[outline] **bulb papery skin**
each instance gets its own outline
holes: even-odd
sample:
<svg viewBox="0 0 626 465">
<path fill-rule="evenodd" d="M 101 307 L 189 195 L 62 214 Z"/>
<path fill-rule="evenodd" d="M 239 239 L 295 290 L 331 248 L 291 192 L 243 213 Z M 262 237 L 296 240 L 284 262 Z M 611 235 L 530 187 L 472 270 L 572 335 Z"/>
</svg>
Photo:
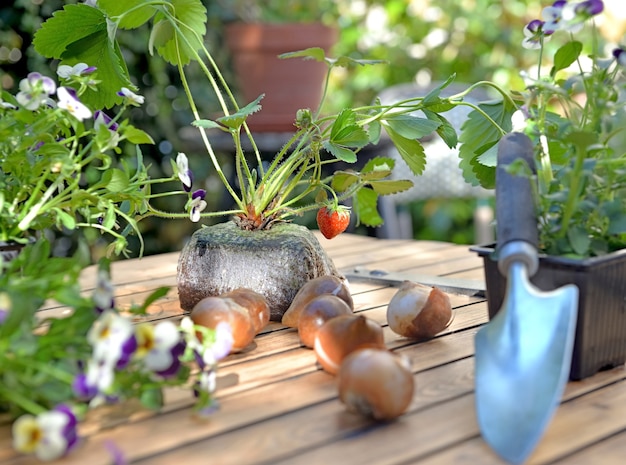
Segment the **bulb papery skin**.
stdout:
<svg viewBox="0 0 626 465">
<path fill-rule="evenodd" d="M 345 404 L 348 410 L 382 421 L 389 421 L 403 414 L 410 405 L 414 394 L 415 384 L 411 370 L 406 361 L 389 351 L 372 348 L 363 348 L 353 352 L 344 359 L 337 376 L 340 401 Z"/>
<path fill-rule="evenodd" d="M 317 360 L 324 370 L 331 374 L 337 374 L 341 363 L 346 356 L 357 349 L 368 347 L 386 350 L 382 328 L 378 322 L 360 315 L 351 315 L 341 315 L 329 320 L 322 325 L 317 332 L 313 346 Z"/>
<path fill-rule="evenodd" d="M 388 304 L 387 313 L 387 319 L 390 329 L 401 336 L 417 339 L 430 339 L 443 330 L 451 323 L 452 315 L 452 309 L 449 296 L 439 289 L 408 281 L 405 281 Z"/>
<path fill-rule="evenodd" d="M 320 327 L 327 321 L 335 317 L 342 315 L 353 315 L 352 310 L 344 300 L 332 294 L 323 294 L 309 301 L 304 307 L 300 315 L 298 325 L 298 333 L 301 341 L 307 348 L 313 348 L 316 335 Z"/>
<path fill-rule="evenodd" d="M 306 282 L 297 292 L 289 307 L 284 314 L 281 321 L 283 325 L 294 328 L 298 328 L 299 319 L 303 309 L 309 301 L 321 295 L 328 294 L 333 295 L 344 300 L 351 310 L 354 308 L 353 300 L 348 287 L 346 281 L 334 275 L 327 275 L 318 277 Z"/>
<path fill-rule="evenodd" d="M 215 330 L 220 322 L 224 321 L 229 323 L 232 332 L 233 340 L 233 344 L 231 352 L 239 352 L 249 345 L 253 340 L 256 334 L 254 325 L 247 309 L 243 308 L 232 299 L 223 297 L 208 297 L 201 300 L 195 305 L 190 314 L 190 318 L 195 324 L 207 327 Z"/>
</svg>

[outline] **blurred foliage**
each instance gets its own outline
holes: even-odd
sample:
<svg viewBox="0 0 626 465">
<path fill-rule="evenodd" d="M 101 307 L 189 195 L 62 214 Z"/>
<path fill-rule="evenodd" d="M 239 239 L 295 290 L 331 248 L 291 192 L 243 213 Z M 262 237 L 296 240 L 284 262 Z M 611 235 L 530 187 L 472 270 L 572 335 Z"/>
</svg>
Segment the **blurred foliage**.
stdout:
<svg viewBox="0 0 626 465">
<path fill-rule="evenodd" d="M 524 86 L 518 74 L 529 67 L 535 57 L 534 52 L 521 50 L 522 28 L 530 20 L 540 15 L 541 8 L 551 2 L 536 0 L 343 0 L 330 1 L 336 7 L 330 10 L 318 1 L 265 0 L 253 2 L 275 21 L 289 18 L 291 6 L 318 5 L 320 18 L 340 28 L 340 40 L 333 51 L 334 55 L 344 54 L 357 58 L 380 59 L 387 61 L 387 65 L 359 68 L 348 73 L 337 70 L 332 78 L 329 101 L 335 111 L 349 104 L 369 103 L 384 89 L 395 84 L 410 82 L 426 85 L 433 81 L 443 80 L 456 72 L 456 82 L 465 83 L 488 79 L 513 89 L 520 89 Z M 169 159 L 179 151 L 187 151 L 197 179 L 207 179 L 207 188 L 216 203 L 220 201 L 220 191 L 214 187 L 207 163 L 202 163 L 202 154 L 187 150 L 178 130 L 190 123 L 191 117 L 175 71 L 163 62 L 146 54 L 148 37 L 133 30 L 133 35 L 119 38 L 132 75 L 147 103 L 131 115 L 132 123 L 148 132 L 156 141 L 156 147 L 144 147 L 145 158 L 151 159 L 156 173 L 169 169 Z M 63 6 L 77 0 L 14 0 L 12 7 L 4 3 L 0 8 L 0 83 L 4 89 L 14 89 L 29 70 L 50 74 L 56 68 L 35 53 L 31 46 L 32 35 L 44 19 Z M 471 216 L 462 208 L 455 208 L 446 201 L 438 202 L 433 215 L 424 215 L 431 208 L 413 207 L 416 236 L 422 231 L 435 230 L 439 239 L 472 242 L 471 234 L 460 239 L 454 237 L 460 227 L 457 221 L 465 221 L 471 231 Z M 223 22 L 238 17 L 232 8 L 239 0 L 204 0 L 209 16 L 207 44 L 224 70 L 228 80 L 234 84 L 229 59 L 222 41 Z M 189 222 L 156 220 L 143 224 L 147 254 L 180 249 L 183 241 L 197 227 Z M 191 72 L 190 86 L 197 92 L 206 92 L 203 111 L 210 113 L 217 108 L 209 88 L 199 74 Z M 617 26 L 608 23 L 607 30 L 614 31 Z M 434 225 L 449 224 L 447 231 Z"/>
</svg>

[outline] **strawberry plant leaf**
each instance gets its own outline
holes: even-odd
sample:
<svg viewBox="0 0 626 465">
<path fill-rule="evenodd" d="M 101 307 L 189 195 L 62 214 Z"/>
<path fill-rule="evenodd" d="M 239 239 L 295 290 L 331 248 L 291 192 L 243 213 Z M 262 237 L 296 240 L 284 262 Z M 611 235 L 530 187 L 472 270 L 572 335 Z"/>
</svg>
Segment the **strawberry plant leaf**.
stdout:
<svg viewBox="0 0 626 465">
<path fill-rule="evenodd" d="M 47 58 L 61 59 L 60 64 L 74 65 L 81 62 L 97 67 L 97 77 L 101 82 L 98 93 L 89 89 L 80 97 L 83 102 L 96 108 L 109 108 L 121 102 L 122 98 L 116 94 L 123 87 L 135 90 L 135 86 L 131 83 L 117 42 L 109 40 L 106 16 L 99 10 L 84 4 L 67 5 L 42 24 L 41 28 L 35 33 L 33 43 L 36 51 Z M 67 28 L 67 23 L 71 23 L 75 27 Z"/>
<path fill-rule="evenodd" d="M 421 144 L 418 140 L 405 138 L 396 132 L 390 127 L 385 127 L 386 131 L 397 149 L 402 158 L 408 166 L 413 174 L 420 175 L 424 170 L 426 162 L 426 158 L 423 146 Z"/>
<path fill-rule="evenodd" d="M 337 192 L 345 192 L 351 186 L 355 183 L 359 181 L 359 177 L 358 173 L 353 172 L 341 171 L 336 171 L 333 176 L 331 183 L 331 188 Z"/>
<path fill-rule="evenodd" d="M 377 194 L 382 195 L 388 195 L 397 193 L 405 191 L 413 187 L 414 183 L 409 180 L 374 180 L 369 183 L 371 187 Z"/>
<path fill-rule="evenodd" d="M 441 124 L 441 122 L 406 114 L 399 114 L 385 117 L 383 124 L 385 128 L 390 127 L 395 132 L 401 136 L 408 139 L 418 139 L 430 134 L 438 128 Z"/>
<path fill-rule="evenodd" d="M 461 134 L 459 138 L 461 145 L 459 149 L 460 164 L 465 180 L 472 185 L 481 185 L 486 188 L 493 188 L 495 184 L 495 165 L 492 166 L 492 154 L 486 154 L 483 160 L 487 165 L 481 163 L 480 157 L 497 143 L 502 136 L 500 130 L 494 126 L 478 111 L 472 110 L 469 114 L 461 129 Z M 501 100 L 481 103 L 477 106 L 483 111 L 507 132 L 512 129 L 511 117 L 516 110 L 515 106 L 506 101 Z"/>
<path fill-rule="evenodd" d="M 98 0 L 98 7 L 105 11 L 109 17 L 115 17 L 125 13 L 118 23 L 119 27 L 123 29 L 134 29 L 139 27 L 151 19 L 157 11 L 149 0 Z"/>
<path fill-rule="evenodd" d="M 354 209 L 357 215 L 358 223 L 361 223 L 365 225 L 374 227 L 382 225 L 384 221 L 378 212 L 377 207 L 378 194 L 372 189 L 366 188 L 361 188 L 353 197 L 353 201 Z"/>
<path fill-rule="evenodd" d="M 247 118 L 251 115 L 261 110 L 260 100 L 265 96 L 262 94 L 254 100 L 234 113 L 217 118 L 218 123 L 231 129 L 238 130 L 244 123 Z"/>
<path fill-rule="evenodd" d="M 336 158 L 345 162 L 350 163 L 354 163 L 357 161 L 357 157 L 356 153 L 352 150 L 337 144 L 335 144 L 329 141 L 324 141 L 322 145 L 329 152 Z"/>
<path fill-rule="evenodd" d="M 187 26 L 183 29 L 177 29 L 173 37 L 163 45 L 157 47 L 157 51 L 162 58 L 174 65 L 180 64 L 185 65 L 195 58 L 197 53 L 202 47 L 202 41 L 206 31 L 206 9 L 200 0 L 168 0 L 172 5 L 169 11 L 172 11 L 176 21 Z M 158 12 L 154 19 L 155 23 L 164 20 L 173 21 L 165 16 L 162 12 Z"/>
</svg>

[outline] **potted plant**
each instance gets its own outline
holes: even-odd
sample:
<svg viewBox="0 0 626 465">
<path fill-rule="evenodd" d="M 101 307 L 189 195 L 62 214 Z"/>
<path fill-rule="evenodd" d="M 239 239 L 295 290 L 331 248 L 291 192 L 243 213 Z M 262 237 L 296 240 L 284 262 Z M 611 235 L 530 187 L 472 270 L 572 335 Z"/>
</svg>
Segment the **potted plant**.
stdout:
<svg viewBox="0 0 626 465">
<path fill-rule="evenodd" d="M 456 145 L 456 132 L 441 113 L 463 103 L 463 92 L 452 99 L 438 97 L 446 82 L 426 96 L 384 105 L 378 103 L 356 108 L 347 108 L 336 114 L 325 115 L 320 111 L 327 96 L 323 92 L 320 104 L 314 109 L 299 109 L 294 117 L 296 132 L 268 163 L 263 162 L 246 123 L 248 117 L 262 110 L 263 95 L 240 107 L 203 41 L 206 17 L 201 1 L 128 5 L 112 0 L 99 0 L 95 9 L 80 5 L 68 5 L 45 23 L 35 37 L 34 46 L 42 54 L 68 65 L 84 59 L 86 54 L 96 53 L 101 59 L 97 66 L 119 80 L 128 80 L 124 70 L 115 61 L 117 46 L 110 31 L 136 28 L 148 23 L 151 27 L 149 50 L 177 66 L 195 119 L 193 123 L 204 141 L 208 159 L 234 204 L 232 209 L 206 212 L 205 189 L 195 187 L 187 158 L 183 153 L 178 156 L 178 172 L 191 196 L 187 206 L 192 219 L 230 217 L 232 221 L 197 230 L 182 252 L 179 263 L 178 288 L 182 307 L 188 311 L 204 296 L 219 294 L 241 286 L 250 287 L 265 296 L 273 310 L 272 319 L 278 320 L 299 288 L 312 277 L 337 272 L 308 228 L 289 223 L 291 219 L 307 212 L 317 212 L 319 227 L 331 237 L 345 230 L 350 212 L 339 204 L 352 199 L 352 212 L 359 222 L 376 227 L 383 222 L 377 211 L 377 198 L 409 188 L 413 184 L 406 180 L 389 180 L 394 161 L 383 156 L 369 160 L 360 171 L 345 170 L 327 174 L 334 163 L 356 163 L 360 149 L 379 140 L 382 131 L 386 132 L 416 175 L 423 169 L 424 153 L 419 138 L 436 131 L 450 146 Z M 185 66 L 192 61 L 197 62 L 221 102 L 222 116 L 210 119 L 202 115 L 187 82 Z M 235 148 L 234 162 L 235 183 L 228 179 L 213 150 L 207 130 L 223 132 L 231 137 Z M 345 57 L 330 59 L 318 48 L 288 53 L 286 57 L 311 59 L 326 65 L 330 69 L 367 64 Z M 90 34 L 97 34 L 90 51 L 71 46 Z M 65 25 L 79 20 L 85 27 L 67 36 Z M 253 151 L 243 151 L 243 140 L 249 141 Z M 295 237 L 295 245 L 288 247 L 285 236 Z M 254 255 L 238 256 L 239 249 L 245 249 Z M 420 109 L 425 111 L 425 118 L 411 114 Z"/>
<path fill-rule="evenodd" d="M 323 18 L 336 16 L 337 2 L 304 0 L 290 1 L 262 1 L 238 0 L 222 7 L 225 20 L 224 39 L 236 79 L 237 89 L 244 100 L 249 102 L 264 93 L 263 111 L 249 117 L 247 123 L 252 131 L 261 132 L 294 133 L 294 116 L 297 110 L 303 108 L 315 109 L 320 100 L 327 70 L 323 63 L 313 60 L 283 60 L 278 56 L 286 52 L 318 47 L 328 54 L 338 37 L 338 29 Z"/>
<path fill-rule="evenodd" d="M 542 18 L 531 21 L 525 28 L 525 47 L 537 50 L 539 61 L 536 71 L 525 76 L 527 84 L 524 92 L 503 92 L 504 100 L 479 105 L 493 119 L 489 121 L 476 112 L 470 114 L 462 130 L 460 156 L 466 179 L 475 184 L 493 188 L 496 145 L 503 133 L 513 130 L 526 132 L 535 145 L 536 175 L 532 175 L 538 219 L 541 252 L 540 269 L 531 280 L 542 290 L 555 289 L 567 283 L 576 283 L 580 291 L 577 332 L 570 377 L 580 379 L 591 375 L 603 368 L 622 364 L 626 359 L 626 315 L 623 310 L 626 269 L 626 184 L 624 130 L 625 105 L 623 72 L 626 56 L 623 46 L 614 46 L 608 57 L 594 22 L 605 6 L 600 0 L 577 2 L 557 1 L 543 10 Z M 505 278 L 498 273 L 493 247 L 476 247 L 476 251 L 484 258 L 490 316 L 499 310 L 504 296 Z M 551 44 L 561 40 L 550 61 L 544 61 Z M 531 169 L 516 166 L 519 175 L 530 175 Z M 578 40 L 585 33 L 590 34 L 590 45 Z"/>
</svg>

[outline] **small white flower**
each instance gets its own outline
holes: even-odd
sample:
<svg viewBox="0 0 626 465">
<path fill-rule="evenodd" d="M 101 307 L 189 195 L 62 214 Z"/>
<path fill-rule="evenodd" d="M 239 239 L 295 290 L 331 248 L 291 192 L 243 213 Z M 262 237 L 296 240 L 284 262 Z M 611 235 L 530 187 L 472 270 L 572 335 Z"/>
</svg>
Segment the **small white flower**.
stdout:
<svg viewBox="0 0 626 465">
<path fill-rule="evenodd" d="M 58 107 L 66 110 L 73 116 L 80 121 L 91 117 L 92 113 L 90 109 L 80 102 L 73 88 L 60 87 L 57 89 Z"/>
<path fill-rule="evenodd" d="M 138 346 L 136 355 L 143 359 L 146 368 L 163 376 L 172 375 L 176 373 L 180 365 L 179 357 L 185 349 L 181 339 L 181 334 L 177 326 L 173 323 L 169 321 L 164 321 L 154 325 L 149 323 L 138 325 L 136 333 L 138 342 Z"/>
<path fill-rule="evenodd" d="M 86 63 L 79 63 L 73 66 L 65 65 L 60 65 L 57 69 L 57 75 L 61 78 L 68 79 L 74 76 L 80 76 L 83 74 L 87 74 L 96 69 L 88 66 Z"/>
<path fill-rule="evenodd" d="M 191 189 L 193 181 L 193 174 L 189 167 L 188 160 L 187 156 L 183 152 L 179 152 L 176 159 L 176 162 L 178 170 L 178 176 L 182 183 L 185 191 L 189 192 Z"/>
<path fill-rule="evenodd" d="M 34 453 L 41 461 L 50 461 L 62 457 L 75 442 L 75 417 L 73 420 L 67 411 L 52 410 L 35 416 L 27 414 L 20 417 L 14 422 L 12 428 L 14 449 L 24 453 Z"/>
<path fill-rule="evenodd" d="M 123 86 L 120 91 L 117 92 L 118 95 L 123 97 L 132 105 L 139 106 L 144 103 L 144 97 L 140 95 L 136 94 L 127 88 Z"/>
<path fill-rule="evenodd" d="M 107 310 L 94 322 L 87 335 L 87 339 L 93 348 L 92 356 L 88 363 L 86 373 L 86 385 L 97 387 L 99 392 L 108 392 L 114 380 L 114 370 L 125 366 L 136 349 L 137 345 L 133 326 L 129 319 L 123 317 L 112 310 Z"/>
<path fill-rule="evenodd" d="M 56 88 L 55 82 L 50 78 L 42 75 L 36 72 L 30 72 L 25 79 L 20 80 L 19 88 L 20 90 L 16 96 L 16 99 L 20 105 L 29 110 L 37 110 L 40 106 L 49 102 L 49 96 L 55 92 Z"/>
<path fill-rule="evenodd" d="M 526 116 L 523 110 L 518 110 L 513 113 L 511 118 L 512 126 L 512 132 L 524 132 L 527 126 Z"/>
</svg>

